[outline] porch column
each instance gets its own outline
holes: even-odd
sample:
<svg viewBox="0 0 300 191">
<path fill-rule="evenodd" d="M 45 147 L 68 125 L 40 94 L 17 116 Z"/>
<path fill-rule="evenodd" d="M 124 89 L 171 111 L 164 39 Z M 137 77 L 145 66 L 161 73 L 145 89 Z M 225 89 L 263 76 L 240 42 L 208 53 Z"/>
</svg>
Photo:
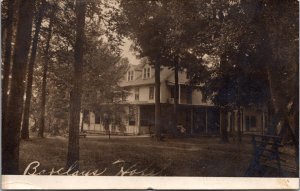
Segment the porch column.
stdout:
<svg viewBox="0 0 300 191">
<path fill-rule="evenodd" d="M 222 121 L 221 110 L 219 107 L 219 126 L 220 136 L 222 133 L 222 127 L 221 129 L 222 125 Z"/>
<path fill-rule="evenodd" d="M 190 127 L 191 125 L 191 131 L 190 129 L 191 132 L 189 133 L 193 134 L 193 107 L 191 110 L 191 122 Z"/>
<path fill-rule="evenodd" d="M 90 114 L 88 110 L 87 119 L 88 117 L 87 122 L 87 130 L 90 130 Z"/>
<path fill-rule="evenodd" d="M 136 115 L 137 119 L 137 122 L 138 130 L 137 134 L 140 134 L 141 130 L 139 129 L 141 128 L 140 123 L 140 115 L 141 111 L 140 113 L 141 107 L 139 104 L 137 107 L 137 117 Z"/>
<path fill-rule="evenodd" d="M 265 123 L 265 113 L 263 110 L 262 115 L 262 135 L 264 135 Z"/>
<path fill-rule="evenodd" d="M 81 111 L 80 114 L 80 119 L 79 126 L 81 129 L 81 125 L 83 120 L 83 111 Z"/>
<path fill-rule="evenodd" d="M 178 84 L 179 88 L 179 93 L 178 91 L 179 94 L 178 99 L 178 103 L 181 104 L 181 88 L 180 84 Z"/>
<path fill-rule="evenodd" d="M 208 121 L 207 112 L 207 108 L 206 106 L 205 113 L 205 123 L 206 127 L 205 125 L 206 129 L 206 134 L 208 134 Z"/>
<path fill-rule="evenodd" d="M 135 121 L 136 121 L 135 126 L 133 130 L 134 135 L 135 134 L 139 134 L 140 132 L 140 128 L 139 130 L 140 126 L 140 120 L 139 122 L 140 118 L 139 113 L 140 109 L 140 105 L 135 105 L 134 109 L 134 113 Z"/>
</svg>

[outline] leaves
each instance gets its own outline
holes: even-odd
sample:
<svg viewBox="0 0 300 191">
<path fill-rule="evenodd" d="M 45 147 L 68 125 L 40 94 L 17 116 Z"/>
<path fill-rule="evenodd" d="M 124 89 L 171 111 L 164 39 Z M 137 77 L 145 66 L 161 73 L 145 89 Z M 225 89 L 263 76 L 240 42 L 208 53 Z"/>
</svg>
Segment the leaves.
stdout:
<svg viewBox="0 0 300 191">
<path fill-rule="evenodd" d="M 52 121 L 53 124 L 45 122 L 49 129 L 57 127 L 63 130 L 67 128 L 70 103 L 70 93 L 72 86 L 74 55 L 75 33 L 75 7 L 73 1 L 65 1 L 63 2 L 54 0 L 48 2 L 51 9 L 47 10 L 40 37 L 41 41 L 39 51 L 37 64 L 34 73 L 33 96 L 32 101 L 31 114 L 37 119 L 40 112 L 40 97 L 42 72 L 43 68 L 42 66 L 43 60 L 42 58 L 46 56 L 44 50 L 50 14 L 52 9 L 56 10 L 53 20 L 53 29 L 49 56 L 50 60 L 47 81 L 46 121 Z M 114 94 L 118 82 L 123 76 L 124 70 L 126 69 L 128 62 L 120 57 L 120 39 L 116 33 L 114 35 L 114 23 L 109 23 L 112 11 L 115 11 L 114 5 L 107 1 L 101 1 L 96 0 L 92 1 L 87 1 L 87 9 L 84 46 L 85 50 L 83 68 L 83 94 L 82 99 L 83 104 L 82 109 L 94 110 Z M 108 12 L 103 10 L 109 10 Z"/>
</svg>

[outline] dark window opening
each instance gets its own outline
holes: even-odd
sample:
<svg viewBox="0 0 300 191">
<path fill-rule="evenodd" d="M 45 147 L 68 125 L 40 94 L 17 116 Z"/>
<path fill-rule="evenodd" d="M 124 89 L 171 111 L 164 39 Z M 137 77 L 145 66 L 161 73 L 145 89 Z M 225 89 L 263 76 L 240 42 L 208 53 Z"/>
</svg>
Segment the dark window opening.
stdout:
<svg viewBox="0 0 300 191">
<path fill-rule="evenodd" d="M 256 127 L 256 117 L 255 116 L 251 116 L 250 123 L 251 123 L 251 127 Z"/>
<path fill-rule="evenodd" d="M 134 80 L 133 79 L 134 72 L 132 71 L 128 71 L 128 79 L 126 80 L 130 81 Z"/>
<path fill-rule="evenodd" d="M 245 119 L 246 126 L 246 130 L 249 131 L 250 125 L 250 120 L 249 116 L 246 116 L 246 121 Z"/>
<path fill-rule="evenodd" d="M 130 125 L 134 126 L 135 124 L 135 113 L 134 108 L 135 107 L 131 106 L 129 108 L 129 125 Z"/>
<path fill-rule="evenodd" d="M 190 104 L 192 104 L 192 88 L 191 87 L 187 87 L 186 92 L 187 103 Z"/>
<path fill-rule="evenodd" d="M 150 68 L 147 68 L 147 78 L 150 78 Z"/>
<path fill-rule="evenodd" d="M 83 123 L 89 123 L 89 112 L 86 110 L 84 110 L 83 113 Z"/>
<path fill-rule="evenodd" d="M 101 120 L 100 118 L 100 114 L 99 113 L 95 113 L 95 124 L 100 124 Z"/>
</svg>

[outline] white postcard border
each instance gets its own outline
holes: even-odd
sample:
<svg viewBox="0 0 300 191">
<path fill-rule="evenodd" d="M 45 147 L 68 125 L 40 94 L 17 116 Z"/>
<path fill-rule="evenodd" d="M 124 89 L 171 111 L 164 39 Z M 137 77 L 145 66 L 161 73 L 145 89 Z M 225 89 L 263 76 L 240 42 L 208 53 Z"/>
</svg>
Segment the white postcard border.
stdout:
<svg viewBox="0 0 300 191">
<path fill-rule="evenodd" d="M 299 178 L 264 178 L 218 177 L 127 177 L 105 176 L 46 176 L 2 175 L 2 189 L 299 189 Z"/>
</svg>

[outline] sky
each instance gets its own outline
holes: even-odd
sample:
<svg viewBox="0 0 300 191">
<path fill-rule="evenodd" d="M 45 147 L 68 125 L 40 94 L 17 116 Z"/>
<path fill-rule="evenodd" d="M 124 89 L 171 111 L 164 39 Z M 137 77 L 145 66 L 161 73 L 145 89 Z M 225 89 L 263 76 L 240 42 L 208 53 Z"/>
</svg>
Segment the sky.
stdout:
<svg viewBox="0 0 300 191">
<path fill-rule="evenodd" d="M 124 41 L 124 43 L 122 47 L 121 46 L 122 52 L 122 57 L 127 57 L 129 61 L 129 63 L 135 65 L 140 64 L 140 60 L 135 57 L 137 56 L 135 56 L 133 51 L 129 49 L 131 48 L 130 47 L 132 43 L 133 42 L 126 38 L 122 40 Z"/>
</svg>

